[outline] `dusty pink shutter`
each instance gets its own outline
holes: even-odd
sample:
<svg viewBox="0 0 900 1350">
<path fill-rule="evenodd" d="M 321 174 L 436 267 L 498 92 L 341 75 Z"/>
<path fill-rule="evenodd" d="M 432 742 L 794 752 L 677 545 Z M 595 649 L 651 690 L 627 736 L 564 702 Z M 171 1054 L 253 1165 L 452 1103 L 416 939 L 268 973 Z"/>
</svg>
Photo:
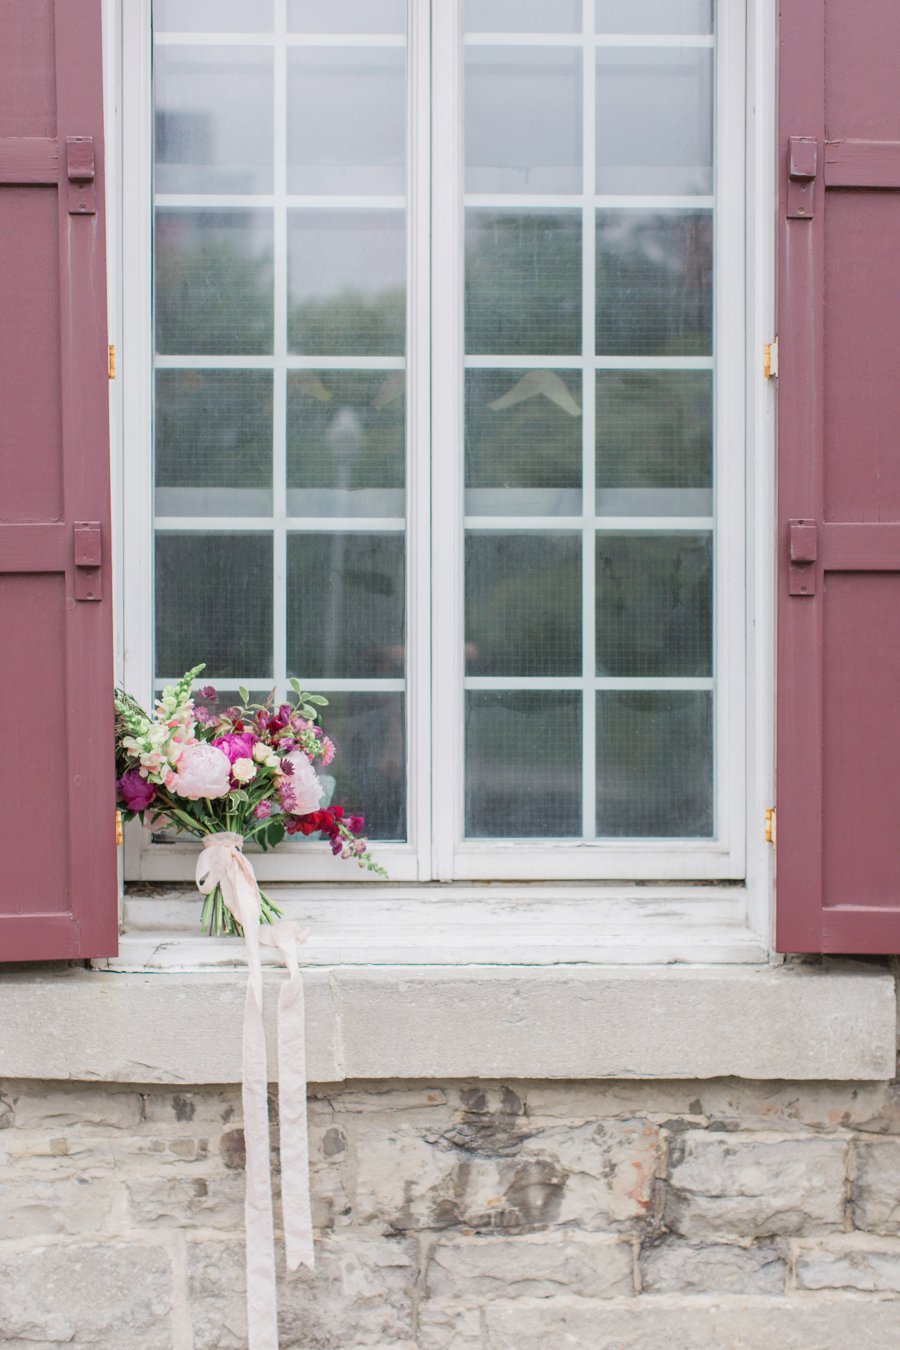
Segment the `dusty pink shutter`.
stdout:
<svg viewBox="0 0 900 1350">
<path fill-rule="evenodd" d="M 116 871 L 110 701 L 113 675 L 100 0 L 0 0 L 0 653 L 0 961 L 86 957 L 114 952 L 116 944 Z"/>
<path fill-rule="evenodd" d="M 784 952 L 900 953 L 900 74 L 900 4 L 895 0 L 780 0 L 780 99 L 778 527 L 777 947 Z"/>
</svg>

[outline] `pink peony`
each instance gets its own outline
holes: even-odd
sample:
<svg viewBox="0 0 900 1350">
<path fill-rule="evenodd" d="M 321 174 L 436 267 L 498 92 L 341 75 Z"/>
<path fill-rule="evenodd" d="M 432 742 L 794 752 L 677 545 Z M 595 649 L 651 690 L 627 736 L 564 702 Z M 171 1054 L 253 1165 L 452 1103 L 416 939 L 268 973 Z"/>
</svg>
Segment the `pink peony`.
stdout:
<svg viewBox="0 0 900 1350">
<path fill-rule="evenodd" d="M 282 804 L 286 812 L 295 815 L 304 815 L 316 810 L 324 794 L 324 789 L 308 758 L 302 751 L 294 750 L 282 759 L 282 770 L 285 776 L 280 779 L 280 789 Z"/>
<path fill-rule="evenodd" d="M 172 788 L 178 795 L 193 800 L 204 798 L 216 799 L 226 796 L 230 788 L 231 766 L 227 755 L 221 750 L 210 744 L 203 742 L 186 747 L 179 761 L 179 770 Z"/>
<path fill-rule="evenodd" d="M 248 732 L 236 733 L 232 732 L 213 740 L 212 744 L 224 752 L 232 764 L 239 759 L 252 757 L 254 744 L 258 739 L 254 733 Z"/>
</svg>

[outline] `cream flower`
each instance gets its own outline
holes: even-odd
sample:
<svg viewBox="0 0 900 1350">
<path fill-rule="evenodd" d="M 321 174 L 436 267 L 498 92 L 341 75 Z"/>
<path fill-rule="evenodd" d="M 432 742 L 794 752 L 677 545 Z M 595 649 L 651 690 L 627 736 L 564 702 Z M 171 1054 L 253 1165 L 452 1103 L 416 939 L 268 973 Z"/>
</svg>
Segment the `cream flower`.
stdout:
<svg viewBox="0 0 900 1350">
<path fill-rule="evenodd" d="M 251 781 L 256 775 L 256 766 L 250 758 L 240 758 L 235 760 L 232 766 L 232 775 L 240 784 L 245 784 Z"/>
</svg>

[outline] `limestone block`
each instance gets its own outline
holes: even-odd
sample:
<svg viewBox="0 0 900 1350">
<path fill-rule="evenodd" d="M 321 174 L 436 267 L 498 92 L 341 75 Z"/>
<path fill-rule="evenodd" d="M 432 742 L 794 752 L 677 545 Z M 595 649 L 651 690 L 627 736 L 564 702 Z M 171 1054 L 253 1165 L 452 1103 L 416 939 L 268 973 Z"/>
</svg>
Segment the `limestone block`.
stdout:
<svg viewBox="0 0 900 1350">
<path fill-rule="evenodd" d="M 405 1240 L 344 1235 L 316 1243 L 316 1270 L 286 1274 L 279 1260 L 279 1328 L 281 1350 L 354 1350 L 358 1347 L 385 1347 L 412 1340 L 413 1292 L 418 1272 L 415 1245 Z M 195 1350 L 246 1350 L 244 1248 L 237 1242 L 190 1242 L 188 1246 L 188 1289 Z"/>
<path fill-rule="evenodd" d="M 71 1127 L 79 1130 L 94 1128 L 134 1129 L 142 1119 L 143 1103 L 141 1095 L 133 1091 L 116 1092 L 89 1086 L 56 1087 L 48 1091 L 45 1085 L 24 1085 L 12 1092 L 16 1128 L 51 1128 L 57 1132 Z"/>
<path fill-rule="evenodd" d="M 426 1272 L 426 1287 L 429 1297 L 451 1300 L 477 1307 L 495 1300 L 524 1296 L 551 1297 L 564 1293 L 588 1297 L 630 1296 L 633 1292 L 633 1253 L 630 1244 L 602 1235 L 567 1231 L 507 1238 L 471 1236 L 439 1241 L 430 1251 Z"/>
<path fill-rule="evenodd" d="M 689 1130 L 680 1140 L 673 1140 L 665 1212 L 665 1226 L 683 1236 L 702 1239 L 725 1234 L 746 1238 L 812 1233 L 843 1226 L 846 1145 L 841 1139 L 799 1138 L 773 1140 Z"/>
<path fill-rule="evenodd" d="M 526 1131 L 520 1124 L 489 1117 L 482 1124 L 464 1123 L 435 1136 L 402 1129 L 391 1131 L 367 1129 L 358 1147 L 357 1218 L 389 1230 L 444 1229 L 459 1226 L 482 1230 L 524 1231 L 559 1223 L 592 1229 L 635 1226 L 649 1210 L 659 1131 L 640 1122 L 591 1123 L 574 1129 L 559 1127 Z"/>
<path fill-rule="evenodd" d="M 543 1350 L 563 1346 L 568 1350 L 678 1350 L 788 1350 L 847 1350 L 847 1346 L 865 1346 L 865 1350 L 896 1350 L 898 1342 L 898 1309 L 895 1301 L 860 1300 L 852 1296 L 818 1304 L 805 1298 L 695 1298 L 688 1304 L 672 1298 L 641 1298 L 625 1303 L 581 1299 L 527 1300 L 494 1304 L 486 1309 L 487 1350 Z"/>
<path fill-rule="evenodd" d="M 827 1244 L 819 1243 L 805 1247 L 798 1251 L 796 1261 L 796 1280 L 798 1288 L 809 1290 L 844 1289 L 865 1292 L 900 1294 L 900 1243 L 890 1241 L 876 1244 L 861 1235 L 850 1234 L 839 1239 L 829 1239 Z"/>
<path fill-rule="evenodd" d="M 142 1228 L 170 1228 L 187 1229 L 200 1227 L 221 1230 L 240 1230 L 243 1224 L 244 1176 L 235 1173 L 226 1175 L 192 1176 L 149 1176 L 130 1179 L 127 1186 L 129 1216 L 133 1225 Z"/>
<path fill-rule="evenodd" d="M 483 1344 L 481 1331 L 482 1313 L 477 1309 L 456 1303 L 437 1300 L 430 1300 L 420 1307 L 418 1333 L 418 1350 L 481 1350 Z"/>
<path fill-rule="evenodd" d="M 900 1140 L 886 1139 L 855 1145 L 855 1176 L 851 1192 L 851 1209 L 854 1226 L 859 1229 L 886 1234 L 900 1234 Z"/>
<path fill-rule="evenodd" d="M 241 1114 L 241 1092 L 238 1086 L 219 1089 L 183 1090 L 164 1090 L 156 1088 L 147 1091 L 144 1097 L 144 1119 L 152 1127 L 162 1125 L 183 1126 L 187 1124 L 201 1127 L 221 1125 L 226 1127 L 234 1123 L 239 1123 Z"/>
<path fill-rule="evenodd" d="M 172 1303 L 172 1271 L 168 1253 L 158 1246 L 105 1240 L 102 1244 L 67 1243 L 1 1252 L 0 1257 L 0 1345 L 54 1346 L 61 1343 L 73 1350 L 171 1350 L 175 1343 L 170 1318 Z"/>
<path fill-rule="evenodd" d="M 12 1182 L 4 1181 L 0 1187 L 0 1239 L 19 1239 L 57 1234 L 81 1234 L 114 1231 L 121 1222 L 121 1188 L 111 1181 L 76 1178 L 24 1178 Z"/>
<path fill-rule="evenodd" d="M 783 1294 L 785 1286 L 786 1263 L 774 1246 L 766 1244 L 745 1247 L 720 1243 L 706 1245 L 692 1244 L 679 1239 L 668 1238 L 645 1244 L 640 1255 L 642 1292 L 656 1294 L 681 1294 L 688 1295 L 710 1293 Z"/>
</svg>

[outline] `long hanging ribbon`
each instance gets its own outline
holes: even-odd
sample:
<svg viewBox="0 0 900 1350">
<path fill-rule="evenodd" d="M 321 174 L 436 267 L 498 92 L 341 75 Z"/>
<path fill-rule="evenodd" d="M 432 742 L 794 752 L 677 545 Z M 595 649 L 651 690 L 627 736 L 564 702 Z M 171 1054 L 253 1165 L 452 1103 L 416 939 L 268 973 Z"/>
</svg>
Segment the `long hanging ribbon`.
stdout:
<svg viewBox="0 0 900 1350">
<path fill-rule="evenodd" d="M 219 832 L 205 837 L 195 875 L 200 893 L 209 894 L 220 884 L 225 904 L 244 931 L 249 974 L 243 1024 L 242 1096 L 246 1153 L 245 1231 L 247 1280 L 248 1350 L 278 1350 L 276 1276 L 270 1162 L 266 1049 L 263 1015 L 263 992 L 260 943 L 279 949 L 288 971 L 288 979 L 280 988 L 278 1010 L 279 1107 L 283 1220 L 287 1266 L 293 1271 L 301 1262 L 312 1268 L 314 1257 L 310 1202 L 306 1091 L 304 997 L 297 952 L 298 928 L 287 920 L 261 926 L 259 892 L 253 868 L 243 854 L 243 837 L 232 832 Z"/>
</svg>

